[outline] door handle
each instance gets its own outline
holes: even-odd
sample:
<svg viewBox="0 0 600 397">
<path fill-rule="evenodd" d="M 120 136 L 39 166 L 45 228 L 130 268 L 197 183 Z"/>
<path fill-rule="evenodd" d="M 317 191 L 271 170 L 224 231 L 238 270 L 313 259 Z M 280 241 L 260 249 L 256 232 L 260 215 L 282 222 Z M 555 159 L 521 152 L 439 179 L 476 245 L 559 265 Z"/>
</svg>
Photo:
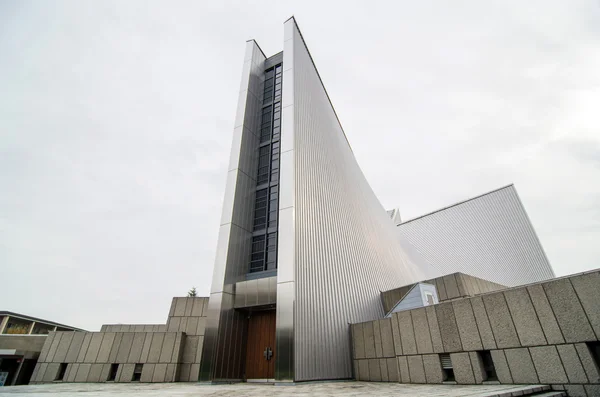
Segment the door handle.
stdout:
<svg viewBox="0 0 600 397">
<path fill-rule="evenodd" d="M 263 355 L 268 362 L 272 357 L 273 355 L 273 353 L 270 347 L 266 347 L 263 353 Z"/>
</svg>

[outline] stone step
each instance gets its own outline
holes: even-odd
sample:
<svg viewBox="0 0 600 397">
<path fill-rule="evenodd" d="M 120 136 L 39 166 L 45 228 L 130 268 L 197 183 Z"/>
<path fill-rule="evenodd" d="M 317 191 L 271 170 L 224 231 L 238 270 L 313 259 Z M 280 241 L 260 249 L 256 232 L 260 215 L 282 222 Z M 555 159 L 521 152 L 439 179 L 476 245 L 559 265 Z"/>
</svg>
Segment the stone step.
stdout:
<svg viewBox="0 0 600 397">
<path fill-rule="evenodd" d="M 563 391 L 551 391 L 549 392 L 544 392 L 540 393 L 532 394 L 529 396 L 536 397 L 563 397 L 568 395 Z"/>
</svg>

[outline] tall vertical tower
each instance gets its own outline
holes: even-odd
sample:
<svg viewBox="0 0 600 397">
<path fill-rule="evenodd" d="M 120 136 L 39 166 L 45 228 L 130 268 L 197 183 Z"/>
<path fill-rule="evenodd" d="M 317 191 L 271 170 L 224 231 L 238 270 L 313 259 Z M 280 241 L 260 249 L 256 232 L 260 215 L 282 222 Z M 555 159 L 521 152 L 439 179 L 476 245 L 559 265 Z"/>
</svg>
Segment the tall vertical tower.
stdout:
<svg viewBox="0 0 600 397">
<path fill-rule="evenodd" d="M 221 223 L 209 304 L 209 312 L 202 355 L 200 380 L 233 380 L 270 379 L 282 381 L 296 381 L 352 378 L 348 324 L 378 318 L 383 315 L 379 292 L 427 278 L 431 273 L 426 264 L 415 258 L 398 239 L 395 228 L 361 172 L 321 79 L 294 18 L 284 23 L 283 52 L 267 58 L 254 40 L 247 42 Z"/>
</svg>

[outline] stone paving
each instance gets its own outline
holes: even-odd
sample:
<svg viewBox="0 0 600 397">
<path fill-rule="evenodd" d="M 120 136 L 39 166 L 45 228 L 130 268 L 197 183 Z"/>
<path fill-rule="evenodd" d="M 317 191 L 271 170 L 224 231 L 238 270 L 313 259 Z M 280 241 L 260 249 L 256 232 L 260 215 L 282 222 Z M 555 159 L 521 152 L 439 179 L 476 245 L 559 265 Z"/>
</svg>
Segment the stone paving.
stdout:
<svg viewBox="0 0 600 397">
<path fill-rule="evenodd" d="M 357 396 L 386 397 L 490 397 L 509 392 L 514 392 L 529 386 L 519 385 L 479 385 L 475 386 L 461 385 L 426 385 L 358 382 L 349 381 L 347 382 L 325 382 L 305 383 L 292 386 L 278 386 L 242 383 L 229 385 L 216 385 L 192 383 L 134 384 L 84 384 L 80 383 L 68 384 L 53 384 L 24 386 L 0 387 L 0 396 L 12 396 L 22 394 L 29 396 L 51 397 L 58 396 L 105 397 L 109 396 L 154 397 L 172 396 L 177 397 L 220 397 L 224 396 L 257 397 L 286 396 L 335 396 L 353 397 Z"/>
</svg>

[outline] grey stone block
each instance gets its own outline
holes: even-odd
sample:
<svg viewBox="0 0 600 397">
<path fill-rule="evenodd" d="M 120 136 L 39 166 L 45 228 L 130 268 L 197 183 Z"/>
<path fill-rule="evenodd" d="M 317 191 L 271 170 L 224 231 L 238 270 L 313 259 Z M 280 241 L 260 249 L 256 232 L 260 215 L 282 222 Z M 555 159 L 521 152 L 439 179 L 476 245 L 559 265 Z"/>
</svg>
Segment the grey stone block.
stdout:
<svg viewBox="0 0 600 397">
<path fill-rule="evenodd" d="M 452 299 L 456 298 L 460 296 L 457 283 L 453 273 L 449 275 L 443 277 L 443 281 L 445 286 L 447 297 L 447 299 Z"/>
<path fill-rule="evenodd" d="M 441 277 L 431 280 L 435 283 L 438 296 L 440 302 L 444 301 L 448 299 L 445 286 L 442 277 Z"/>
<path fill-rule="evenodd" d="M 394 357 L 396 356 L 394 347 L 394 343 L 392 333 L 392 324 L 390 318 L 380 320 L 380 326 L 382 346 L 383 356 L 387 358 Z"/>
<path fill-rule="evenodd" d="M 37 378 L 41 364 L 39 361 L 37 362 L 34 368 L 34 370 L 30 378 L 30 384 L 34 384 L 38 381 Z"/>
<path fill-rule="evenodd" d="M 107 382 L 109 376 L 111 364 L 105 363 L 106 364 L 102 364 L 102 372 L 100 378 L 100 382 Z"/>
<path fill-rule="evenodd" d="M 148 383 L 152 382 L 153 375 L 155 366 L 155 364 L 149 364 L 147 363 L 143 365 L 141 377 L 140 380 L 142 382 Z"/>
<path fill-rule="evenodd" d="M 51 382 L 55 380 L 58 373 L 59 367 L 59 363 L 49 363 L 44 374 L 43 381 L 46 382 Z"/>
<path fill-rule="evenodd" d="M 527 287 L 529 294 L 547 340 L 549 344 L 559 344 L 565 342 L 562 333 L 543 288 L 541 284 L 538 284 Z"/>
<path fill-rule="evenodd" d="M 399 312 L 397 317 L 402 346 L 402 350 L 404 355 L 413 354 L 417 354 L 416 342 L 413 328 L 411 315 L 411 311 L 402 311 L 404 312 Z"/>
<path fill-rule="evenodd" d="M 547 344 L 542 328 L 532 303 L 528 292 L 526 288 L 507 290 L 504 293 L 520 342 L 522 346 L 537 346 Z"/>
<path fill-rule="evenodd" d="M 49 364 L 47 363 L 41 363 L 39 367 L 37 375 L 36 382 L 43 382 L 44 376 L 45 378 L 45 373 Z"/>
<path fill-rule="evenodd" d="M 410 378 L 412 383 L 426 383 L 426 380 L 422 356 L 419 355 L 415 356 L 407 356 L 408 367 Z"/>
<path fill-rule="evenodd" d="M 167 332 L 175 332 L 179 331 L 180 321 L 181 323 L 181 318 L 179 317 L 172 317 L 168 319 L 167 326 Z"/>
<path fill-rule="evenodd" d="M 199 375 L 200 365 L 199 363 L 195 363 L 190 366 L 190 372 L 189 381 L 192 382 L 197 382 L 199 379 Z"/>
<path fill-rule="evenodd" d="M 156 364 L 155 367 L 153 375 L 152 382 L 156 383 L 159 382 L 164 382 L 166 377 L 166 374 L 167 364 Z"/>
<path fill-rule="evenodd" d="M 102 342 L 100 346 L 96 360 L 97 363 L 107 363 L 109 359 L 110 354 L 115 338 L 115 333 L 111 332 L 107 332 L 103 334 Z"/>
<path fill-rule="evenodd" d="M 177 332 L 185 332 L 186 328 L 187 328 L 188 318 L 184 317 L 185 318 L 181 318 L 180 324 L 178 330 L 175 331 Z"/>
<path fill-rule="evenodd" d="M 177 376 L 177 370 L 178 364 L 167 364 L 167 366 L 165 376 L 165 382 L 176 382 Z"/>
<path fill-rule="evenodd" d="M 600 302 L 600 273 L 594 272 L 570 278 L 570 280 L 579 298 L 585 312 L 596 334 L 597 338 L 600 338 L 600 305 L 597 303 Z"/>
<path fill-rule="evenodd" d="M 373 325 L 373 331 L 374 337 L 375 351 L 376 357 L 379 358 L 383 357 L 382 343 L 381 338 L 380 324 L 379 320 L 372 321 Z"/>
<path fill-rule="evenodd" d="M 383 358 L 381 359 L 379 359 L 380 370 L 381 376 L 381 381 L 383 382 L 387 382 L 389 381 L 387 363 L 387 359 Z"/>
<path fill-rule="evenodd" d="M 183 382 L 188 382 L 190 374 L 190 370 L 191 364 L 189 364 L 183 363 L 185 364 L 180 364 L 180 370 L 179 374 L 178 381 Z"/>
<path fill-rule="evenodd" d="M 475 381 L 476 384 L 480 384 L 487 379 L 487 377 L 483 363 L 483 362 L 480 356 L 477 352 L 469 352 L 469 356 L 471 363 L 472 368 Z"/>
<path fill-rule="evenodd" d="M 470 299 L 463 299 L 452 302 L 463 350 L 469 351 L 482 350 L 483 348 L 479 332 L 471 304 Z"/>
<path fill-rule="evenodd" d="M 84 383 L 87 381 L 91 367 L 91 364 L 85 363 L 84 364 L 80 364 L 79 368 L 75 377 L 75 382 L 78 383 Z"/>
<path fill-rule="evenodd" d="M 160 363 L 170 363 L 172 359 L 174 346 L 175 346 L 175 341 L 177 334 L 175 333 L 166 333 L 164 339 L 160 357 L 159 360 Z"/>
<path fill-rule="evenodd" d="M 352 331 L 352 354 L 355 359 L 360 359 L 365 358 L 365 343 L 362 328 L 362 324 L 352 324 L 350 327 Z"/>
<path fill-rule="evenodd" d="M 141 356 L 142 349 L 143 349 L 146 336 L 146 333 L 140 332 L 135 332 L 133 340 L 127 362 L 130 363 L 141 363 L 142 361 L 140 360 Z"/>
<path fill-rule="evenodd" d="M 201 299 L 194 299 L 193 304 L 193 306 L 191 316 L 197 317 L 201 317 L 202 315 L 203 303 L 204 305 L 203 299 L 199 298 Z"/>
<path fill-rule="evenodd" d="M 71 343 L 65 359 L 66 362 L 76 362 L 79 356 L 82 349 L 83 343 L 87 333 L 81 332 L 74 332 L 73 334 Z"/>
<path fill-rule="evenodd" d="M 583 385 L 563 385 L 565 386 L 565 390 L 567 393 L 569 397 L 588 397 L 588 396 L 585 391 L 585 389 Z M 594 396 L 593 393 L 590 397 Z"/>
<path fill-rule="evenodd" d="M 96 383 L 100 382 L 102 371 L 104 364 L 91 364 L 91 365 L 88 376 L 86 382 L 91 383 Z"/>
<path fill-rule="evenodd" d="M 57 332 L 53 340 L 49 350 L 48 353 L 46 360 L 47 362 L 51 362 L 55 361 L 54 358 L 56 352 L 60 343 L 60 341 L 65 333 L 66 332 Z"/>
<path fill-rule="evenodd" d="M 56 332 L 50 332 L 48 335 L 40 353 L 38 360 L 39 363 L 46 362 L 46 357 L 47 359 L 48 352 L 53 342 L 54 337 L 56 336 Z"/>
<path fill-rule="evenodd" d="M 588 397 L 593 397 L 591 396 L 597 397 L 595 396 L 600 396 L 600 385 L 596 384 L 594 385 L 586 385 L 584 386 Z"/>
<path fill-rule="evenodd" d="M 588 379 L 585 372 L 578 355 L 575 349 L 574 345 L 568 344 L 564 345 L 556 345 L 558 352 L 570 383 L 588 383 Z"/>
<path fill-rule="evenodd" d="M 61 363 L 65 361 L 68 350 L 72 341 L 74 332 L 66 332 L 63 333 L 52 361 Z"/>
<path fill-rule="evenodd" d="M 453 353 L 449 355 L 451 359 L 456 382 L 460 384 L 474 384 L 475 382 L 474 374 L 471 365 L 471 361 L 468 353 Z"/>
<path fill-rule="evenodd" d="M 359 365 L 358 360 L 354 359 L 353 362 L 353 379 L 355 380 L 359 380 Z"/>
<path fill-rule="evenodd" d="M 509 384 L 513 383 L 512 376 L 503 350 L 492 350 L 490 351 L 492 359 L 498 380 L 503 384 Z"/>
<path fill-rule="evenodd" d="M 587 376 L 590 383 L 600 383 L 600 375 L 596 364 L 589 350 L 589 349 L 585 343 L 575 343 L 575 348 L 578 354 Z"/>
<path fill-rule="evenodd" d="M 396 357 L 392 358 L 388 358 L 387 361 L 388 374 L 388 378 L 390 382 L 399 382 L 400 376 L 399 378 L 398 363 Z"/>
<path fill-rule="evenodd" d="M 198 336 L 198 346 L 196 354 L 196 363 L 200 363 L 202 355 L 202 351 L 204 339 L 204 336 Z"/>
<path fill-rule="evenodd" d="M 397 355 L 401 355 L 403 354 L 400 335 L 399 327 L 397 317 L 397 313 L 393 313 L 390 318 L 392 327 L 392 334 L 394 346 L 395 354 Z"/>
<path fill-rule="evenodd" d="M 92 333 L 86 333 L 84 337 L 84 339 L 76 361 L 79 363 L 83 363 L 92 338 Z"/>
<path fill-rule="evenodd" d="M 489 350 L 495 349 L 497 348 L 494 337 L 486 310 L 481 297 L 475 297 L 470 299 L 478 329 L 479 331 L 482 343 L 484 349 Z"/>
<path fill-rule="evenodd" d="M 186 299 L 184 298 L 176 298 L 176 305 L 175 309 L 174 316 L 181 317 L 185 315 L 185 311 Z"/>
<path fill-rule="evenodd" d="M 160 358 L 165 333 L 154 333 L 152 336 L 152 341 L 147 362 L 152 363 L 158 363 Z"/>
<path fill-rule="evenodd" d="M 545 292 L 559 325 L 566 342 L 581 342 L 595 340 L 595 335 L 569 279 L 560 279 L 543 284 Z"/>
<path fill-rule="evenodd" d="M 196 333 L 196 335 L 204 335 L 205 331 L 206 323 L 206 317 L 202 317 L 198 319 L 198 325 Z"/>
<path fill-rule="evenodd" d="M 183 353 L 182 358 L 182 363 L 192 364 L 196 362 L 196 356 L 198 341 L 199 337 L 195 336 L 189 336 L 185 338 Z"/>
<path fill-rule="evenodd" d="M 457 325 L 455 318 L 453 307 L 451 302 L 435 305 L 437 320 L 441 336 L 444 349 L 445 352 L 455 352 L 463 350 Z"/>
<path fill-rule="evenodd" d="M 95 363 L 97 358 L 102 341 L 104 334 L 102 333 L 91 333 L 91 339 L 83 362 L 90 363 Z"/>
<path fill-rule="evenodd" d="M 135 365 L 136 364 L 131 364 L 127 363 L 129 364 L 121 364 L 120 367 L 121 372 L 117 378 L 119 382 L 127 383 L 132 381 Z"/>
<path fill-rule="evenodd" d="M 146 332 L 145 334 L 144 343 L 141 352 L 139 361 L 140 363 L 144 363 L 148 362 L 148 358 L 150 350 L 152 339 L 153 333 L 151 332 Z"/>
<path fill-rule="evenodd" d="M 192 297 L 189 297 L 185 298 L 186 302 L 185 315 L 186 317 L 190 317 L 192 314 L 193 305 L 196 298 Z"/>
<path fill-rule="evenodd" d="M 433 349 L 432 342 L 429 329 L 430 329 L 427 318 L 427 314 L 425 308 L 421 308 L 419 309 L 415 309 L 411 311 L 411 316 L 412 318 L 417 350 L 419 354 L 433 353 Z"/>
<path fill-rule="evenodd" d="M 209 298 L 203 298 L 204 302 L 203 308 L 203 312 L 202 316 L 205 317 L 207 317 L 208 313 L 209 303 Z"/>
<path fill-rule="evenodd" d="M 183 333 L 180 332 L 176 334 L 175 342 L 173 348 L 171 360 L 170 362 L 172 363 L 176 363 L 181 362 L 181 360 L 183 353 L 183 347 L 185 339 L 185 337 Z"/>
<path fill-rule="evenodd" d="M 117 361 L 117 354 L 119 351 L 119 347 L 121 346 L 121 342 L 123 339 L 123 333 L 121 332 L 116 332 L 115 335 L 115 339 L 110 350 L 110 354 L 108 356 L 108 362 L 111 363 L 116 363 Z"/>
<path fill-rule="evenodd" d="M 501 292 L 482 296 L 484 305 L 489 318 L 492 330 L 497 347 L 500 348 L 519 347 L 520 343 L 507 305 L 503 293 Z"/>
<path fill-rule="evenodd" d="M 441 336 L 437 320 L 437 316 L 435 311 L 435 307 L 431 306 L 426 307 L 426 311 L 430 334 L 432 342 L 433 350 L 436 353 L 442 353 L 444 350 Z"/>
<path fill-rule="evenodd" d="M 555 346 L 540 346 L 536 347 L 531 347 L 529 350 L 540 381 L 542 383 L 568 383 L 568 379 Z"/>
<path fill-rule="evenodd" d="M 369 373 L 369 360 L 367 359 L 361 359 L 363 360 L 358 360 L 359 362 L 359 380 L 364 381 L 368 381 L 370 380 Z"/>
<path fill-rule="evenodd" d="M 374 381 L 379 382 L 382 380 L 381 377 L 381 371 L 379 363 L 379 359 L 370 359 L 368 360 L 369 364 L 369 375 L 370 381 Z"/>
<path fill-rule="evenodd" d="M 365 358 L 376 358 L 376 353 L 374 335 L 374 331 L 373 322 L 366 322 L 362 323 L 363 327 L 364 343 L 365 347 Z"/>
<path fill-rule="evenodd" d="M 435 354 L 431 354 L 429 355 L 424 355 L 422 356 L 425 375 L 427 383 L 443 383 L 443 375 L 439 355 Z"/>
<path fill-rule="evenodd" d="M 70 383 L 75 382 L 75 380 L 80 364 L 76 363 L 73 363 L 68 365 L 67 371 L 65 375 L 66 382 Z"/>
<path fill-rule="evenodd" d="M 127 332 L 122 334 L 122 338 L 116 358 L 116 362 L 121 363 L 127 363 L 127 362 L 135 334 L 133 333 Z"/>
<path fill-rule="evenodd" d="M 518 348 L 516 349 L 508 349 L 504 351 L 514 383 L 530 384 L 535 383 L 540 383 L 534 366 L 528 348 Z"/>
<path fill-rule="evenodd" d="M 468 281 L 464 274 L 458 273 L 456 273 L 455 276 L 459 294 L 459 296 L 463 297 L 469 295 L 469 292 Z"/>
<path fill-rule="evenodd" d="M 182 331 L 186 333 L 186 335 L 196 335 L 197 328 L 198 322 L 198 317 L 191 317 L 187 319 L 186 329 L 182 330 Z"/>
<path fill-rule="evenodd" d="M 407 356 L 398 356 L 397 359 L 399 371 L 400 378 L 400 382 L 403 383 L 411 383 L 411 381 L 409 369 L 408 365 Z"/>
</svg>

